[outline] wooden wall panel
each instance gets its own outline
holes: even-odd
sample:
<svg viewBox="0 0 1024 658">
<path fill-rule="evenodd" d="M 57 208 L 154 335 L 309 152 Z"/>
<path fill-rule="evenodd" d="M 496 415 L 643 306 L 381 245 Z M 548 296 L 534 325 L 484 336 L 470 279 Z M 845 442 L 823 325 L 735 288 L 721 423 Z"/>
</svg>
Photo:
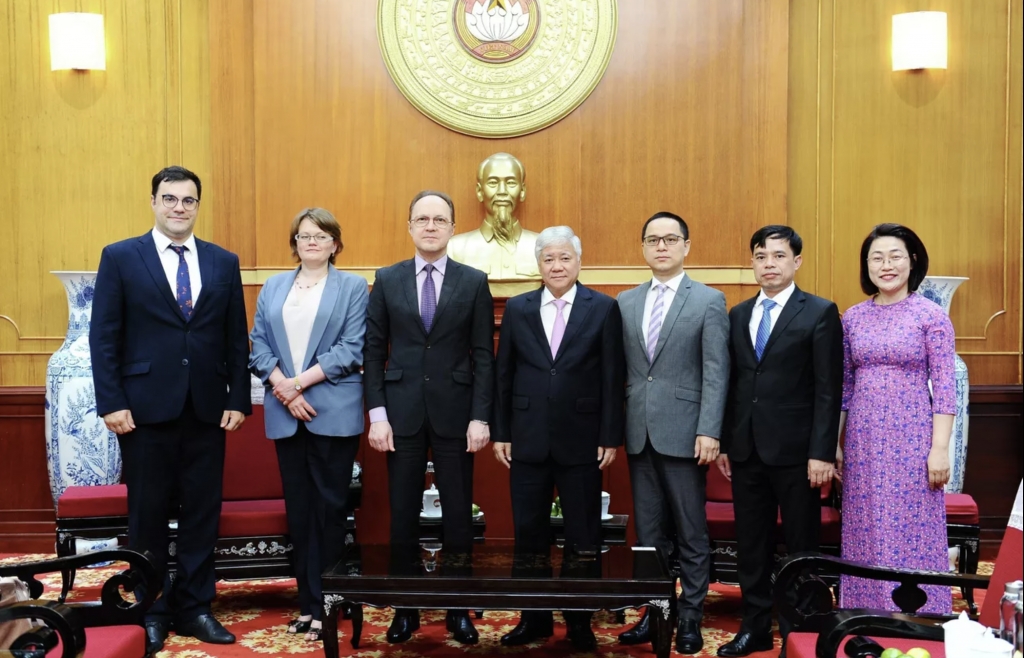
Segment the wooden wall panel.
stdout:
<svg viewBox="0 0 1024 658">
<path fill-rule="evenodd" d="M 55 514 L 48 481 L 44 434 L 44 387 L 2 387 L 0 391 L 0 552 L 53 552 L 55 542 Z"/>
</svg>

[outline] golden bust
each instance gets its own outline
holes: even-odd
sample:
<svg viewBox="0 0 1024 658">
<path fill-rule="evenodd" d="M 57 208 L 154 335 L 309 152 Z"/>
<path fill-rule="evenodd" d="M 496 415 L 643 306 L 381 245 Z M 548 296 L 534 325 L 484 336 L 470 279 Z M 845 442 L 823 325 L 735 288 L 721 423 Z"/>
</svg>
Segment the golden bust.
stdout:
<svg viewBox="0 0 1024 658">
<path fill-rule="evenodd" d="M 540 278 L 535 251 L 537 233 L 524 229 L 514 215 L 517 204 L 525 200 L 525 169 L 518 159 L 507 153 L 496 153 L 484 160 L 478 168 L 476 195 L 484 207 L 486 215 L 479 229 L 456 235 L 449 241 L 448 254 L 455 260 L 485 272 L 491 281 L 509 281 Z"/>
</svg>

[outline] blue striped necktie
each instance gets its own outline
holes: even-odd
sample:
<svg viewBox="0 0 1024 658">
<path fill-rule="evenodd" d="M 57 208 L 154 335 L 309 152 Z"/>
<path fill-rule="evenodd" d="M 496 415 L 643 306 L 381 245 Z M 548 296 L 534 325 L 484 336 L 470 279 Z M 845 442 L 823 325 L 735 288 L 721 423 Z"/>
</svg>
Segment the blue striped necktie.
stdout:
<svg viewBox="0 0 1024 658">
<path fill-rule="evenodd" d="M 177 302 L 186 320 L 190 319 L 193 309 L 193 302 L 191 290 L 190 277 L 188 266 L 185 260 L 184 252 L 188 250 L 187 247 L 172 244 L 168 246 L 179 255 L 179 260 L 176 278 L 176 284 L 175 289 Z"/>
<path fill-rule="evenodd" d="M 771 333 L 771 320 L 770 313 L 772 309 L 778 305 L 778 304 L 770 299 L 766 298 L 762 300 L 763 313 L 757 330 L 755 346 L 755 354 L 758 361 L 760 361 Z"/>
</svg>

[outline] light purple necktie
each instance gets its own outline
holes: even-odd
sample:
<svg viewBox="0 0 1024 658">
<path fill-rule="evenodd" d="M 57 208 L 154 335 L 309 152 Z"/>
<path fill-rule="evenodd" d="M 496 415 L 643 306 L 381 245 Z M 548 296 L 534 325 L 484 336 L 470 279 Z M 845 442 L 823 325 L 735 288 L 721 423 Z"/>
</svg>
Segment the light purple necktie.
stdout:
<svg viewBox="0 0 1024 658">
<path fill-rule="evenodd" d="M 649 357 L 649 363 L 653 362 L 655 350 L 657 345 L 664 316 L 664 294 L 667 289 L 666 284 L 659 284 L 655 286 L 657 294 L 652 308 L 648 326 L 647 352 Z"/>
<path fill-rule="evenodd" d="M 556 314 L 550 342 L 552 359 L 556 357 L 559 347 L 564 335 L 566 326 L 565 320 L 563 314 L 563 308 L 567 305 L 567 301 L 562 299 L 557 299 L 552 301 L 556 308 Z"/>
<path fill-rule="evenodd" d="M 436 267 L 428 262 L 423 268 L 426 276 L 422 286 L 421 295 L 421 316 L 424 327 L 427 333 L 431 331 L 437 304 L 436 288 L 432 274 Z"/>
</svg>

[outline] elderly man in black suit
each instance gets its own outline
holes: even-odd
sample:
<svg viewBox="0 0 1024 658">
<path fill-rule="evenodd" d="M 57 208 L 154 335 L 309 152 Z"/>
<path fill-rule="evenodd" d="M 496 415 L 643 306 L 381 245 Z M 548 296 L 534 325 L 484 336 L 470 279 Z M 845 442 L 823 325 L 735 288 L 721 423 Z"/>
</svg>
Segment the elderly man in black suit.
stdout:
<svg viewBox="0 0 1024 658">
<path fill-rule="evenodd" d="M 472 493 L 474 454 L 489 443 L 494 381 L 494 325 L 493 304 L 485 273 L 447 258 L 447 245 L 454 231 L 454 204 L 446 194 L 429 190 L 417 193 L 410 206 L 408 228 L 416 250 L 415 258 L 378 270 L 369 298 L 364 356 L 364 392 L 371 423 L 368 439 L 372 448 L 387 453 L 392 544 L 407 545 L 418 543 L 419 516 L 428 448 L 432 455 L 443 509 L 442 524 L 445 549 L 467 551 L 472 545 Z M 418 610 L 397 610 L 386 636 L 390 643 L 405 642 L 419 626 Z M 461 644 L 476 644 L 479 636 L 465 610 L 448 612 L 447 627 Z"/>
<path fill-rule="evenodd" d="M 742 624 L 735 638 L 718 648 L 718 656 L 735 657 L 772 649 L 771 616 L 771 584 L 777 515 L 781 513 L 783 536 L 789 552 L 818 550 L 820 527 L 820 487 L 832 479 L 839 425 L 843 366 L 843 331 L 836 303 L 801 291 L 793 279 L 801 264 L 802 238 L 791 228 L 775 224 L 756 231 L 750 243 L 754 273 L 761 289 L 757 296 L 735 306 L 730 313 L 731 377 L 726 426 L 718 466 L 732 483 L 737 528 L 738 574 L 742 597 Z M 780 620 L 783 636 L 789 630 Z"/>
<path fill-rule="evenodd" d="M 558 489 L 564 517 L 566 547 L 580 551 L 598 550 L 600 539 L 602 469 L 612 463 L 623 440 L 624 367 L 621 318 L 615 300 L 578 283 L 582 249 L 579 238 L 566 226 L 547 228 L 538 235 L 535 250 L 544 286 L 509 300 L 502 321 L 497 362 L 498 407 L 494 453 L 510 470 L 510 486 L 517 548 L 548 543 L 550 535 L 550 512 L 554 487 Z M 517 627 L 500 639 L 503 646 L 521 645 L 552 634 L 552 612 L 524 612 Z M 591 651 L 597 648 L 588 613 L 565 613 L 569 638 L 578 650 Z"/>
</svg>

